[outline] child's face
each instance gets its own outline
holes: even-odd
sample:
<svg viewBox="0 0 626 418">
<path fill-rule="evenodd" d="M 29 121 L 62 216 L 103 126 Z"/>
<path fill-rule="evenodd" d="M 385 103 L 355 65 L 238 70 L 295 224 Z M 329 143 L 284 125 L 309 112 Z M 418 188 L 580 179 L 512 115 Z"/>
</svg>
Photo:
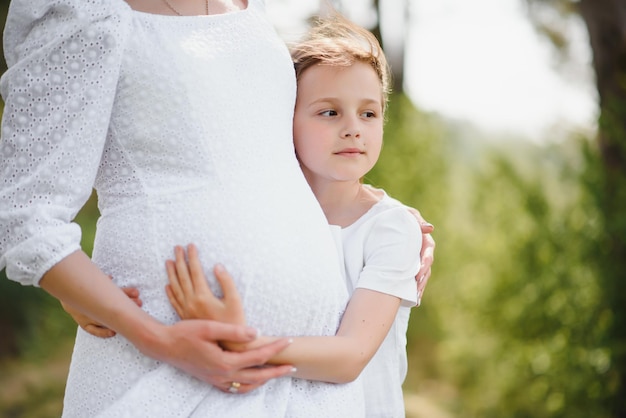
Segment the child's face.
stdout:
<svg viewBox="0 0 626 418">
<path fill-rule="evenodd" d="M 383 135 L 383 120 L 381 84 L 374 69 L 364 63 L 358 62 L 348 67 L 342 67 L 323 65 L 315 65 L 305 70 L 300 76 L 294 117 L 294 144 L 303 171 L 308 181 L 357 181 L 373 167 L 377 160 L 381 151 Z"/>
</svg>

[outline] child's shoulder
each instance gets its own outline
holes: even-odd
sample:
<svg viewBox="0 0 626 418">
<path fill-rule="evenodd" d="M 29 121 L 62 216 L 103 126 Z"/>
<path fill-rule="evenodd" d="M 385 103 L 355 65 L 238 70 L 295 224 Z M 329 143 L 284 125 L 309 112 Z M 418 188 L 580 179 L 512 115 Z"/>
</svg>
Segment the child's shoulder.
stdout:
<svg viewBox="0 0 626 418">
<path fill-rule="evenodd" d="M 380 188 L 376 188 L 370 185 L 363 185 L 369 192 L 374 194 L 378 197 L 378 201 L 376 204 L 380 211 L 394 210 L 398 210 L 403 209 L 411 218 L 416 219 L 410 212 L 408 207 L 403 203 L 397 199 L 389 195 L 384 189 Z"/>
<path fill-rule="evenodd" d="M 421 227 L 418 221 L 415 217 L 403 203 L 387 194 L 383 189 L 366 186 L 376 193 L 380 193 L 380 199 L 368 214 L 370 222 L 386 229 L 391 226 L 400 233 L 412 236 L 421 236 Z"/>
</svg>

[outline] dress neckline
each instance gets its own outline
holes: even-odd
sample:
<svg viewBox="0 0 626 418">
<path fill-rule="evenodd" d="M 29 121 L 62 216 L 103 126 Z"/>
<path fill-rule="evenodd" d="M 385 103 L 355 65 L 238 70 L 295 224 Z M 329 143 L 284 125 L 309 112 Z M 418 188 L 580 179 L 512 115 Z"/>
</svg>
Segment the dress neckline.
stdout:
<svg viewBox="0 0 626 418">
<path fill-rule="evenodd" d="M 248 13 L 251 7 L 251 2 L 254 0 L 247 0 L 245 8 L 233 11 L 223 13 L 204 15 L 171 15 L 145 12 L 133 9 L 128 3 L 124 2 L 131 11 L 135 15 L 140 17 L 158 19 L 184 20 L 199 19 L 219 19 L 227 17 L 239 15 L 243 15 Z"/>
</svg>

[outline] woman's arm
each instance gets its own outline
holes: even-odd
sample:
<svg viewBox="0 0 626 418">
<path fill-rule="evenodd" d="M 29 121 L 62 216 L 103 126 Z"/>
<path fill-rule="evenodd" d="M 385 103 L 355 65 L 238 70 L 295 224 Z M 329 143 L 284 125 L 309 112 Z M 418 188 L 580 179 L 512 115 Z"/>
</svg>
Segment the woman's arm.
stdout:
<svg viewBox="0 0 626 418">
<path fill-rule="evenodd" d="M 97 337 L 104 338 L 109 338 L 115 336 L 116 332 L 112 330 L 76 309 L 61 301 L 61 306 L 75 321 L 83 330 Z M 133 287 L 122 287 L 121 290 L 139 307 L 141 307 L 143 303 L 139 296 L 139 292 L 137 288 Z M 113 279 L 110 275 L 109 279 Z"/>
<path fill-rule="evenodd" d="M 353 294 L 346 309 L 336 336 L 311 336 L 291 338 L 292 342 L 288 347 L 268 360 L 268 364 L 292 364 L 297 370 L 293 376 L 306 379 L 338 383 L 343 383 L 355 380 L 375 353 L 387 334 L 394 320 L 400 304 L 400 298 L 367 289 L 357 289 Z M 175 249 L 176 262 L 168 261 L 166 266 L 170 283 L 166 288 L 169 300 L 182 319 L 203 318 L 238 324 L 246 324 L 242 304 L 232 279 L 226 270 L 218 264 L 213 270 L 224 295 L 221 299 L 214 296 L 207 284 L 195 245 L 189 245 L 186 262 L 184 249 L 180 246 Z M 224 346 L 235 351 L 243 350 L 276 341 L 279 337 L 261 337 L 254 342 L 242 344 L 230 341 L 223 341 Z"/>
</svg>

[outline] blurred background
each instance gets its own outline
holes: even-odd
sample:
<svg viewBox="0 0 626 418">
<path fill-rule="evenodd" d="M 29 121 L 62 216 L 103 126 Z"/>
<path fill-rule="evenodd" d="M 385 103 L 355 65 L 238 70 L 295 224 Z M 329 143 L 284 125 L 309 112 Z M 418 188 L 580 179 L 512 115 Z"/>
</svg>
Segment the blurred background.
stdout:
<svg viewBox="0 0 626 418">
<path fill-rule="evenodd" d="M 626 209 L 626 84 L 626 0 L 348 0 L 331 2 L 335 7 L 379 36 L 393 66 L 395 93 L 391 99 L 382 158 L 365 180 L 418 209 L 435 227 L 436 263 L 421 307 L 413 310 L 409 333 L 409 374 L 404 385 L 408 418 L 462 418 L 550 417 L 585 418 L 626 417 Z M 22 287 L 0 276 L 0 417 L 59 417 L 75 326 L 56 301 L 39 289 Z M 306 20 L 325 6 L 319 0 L 266 0 L 269 14 L 287 43 L 306 31 Z M 90 252 L 98 210 L 94 195 L 76 220 L 83 226 L 83 247 Z M 0 0 L 0 19 L 4 22 L 9 1 Z"/>
</svg>

